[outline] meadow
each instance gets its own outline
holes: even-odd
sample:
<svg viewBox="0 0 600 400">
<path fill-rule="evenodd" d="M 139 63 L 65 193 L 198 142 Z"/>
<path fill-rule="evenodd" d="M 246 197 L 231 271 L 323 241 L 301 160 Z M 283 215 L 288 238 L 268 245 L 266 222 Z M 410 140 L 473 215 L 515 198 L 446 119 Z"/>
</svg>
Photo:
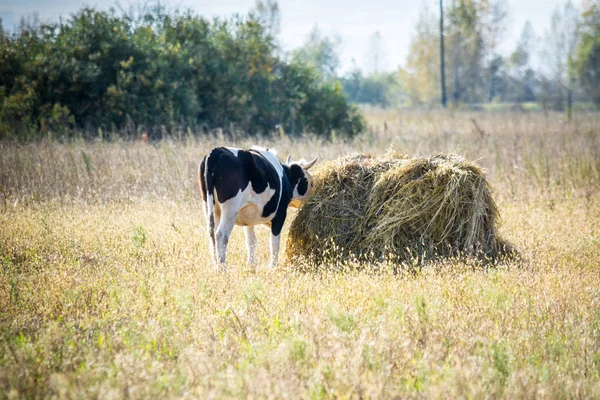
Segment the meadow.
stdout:
<svg viewBox="0 0 600 400">
<path fill-rule="evenodd" d="M 0 398 L 454 398 L 600 398 L 600 114 L 577 112 L 569 123 L 560 113 L 522 112 L 399 111 L 366 109 L 369 131 L 350 140 L 333 134 L 326 140 L 308 136 L 293 139 L 283 132 L 275 138 L 204 136 L 179 131 L 161 142 L 60 140 L 48 139 L 27 143 L 0 141 Z M 227 275 L 213 272 L 196 179 L 197 163 L 210 148 L 224 144 L 242 147 L 258 144 L 277 149 L 280 157 L 329 159 L 359 151 L 383 155 L 390 147 L 413 156 L 453 151 L 485 168 L 502 216 L 500 233 L 520 251 L 521 259 L 487 266 L 472 260 L 451 259 L 422 264 L 394 273 L 385 265 L 326 267 L 314 272 L 299 271 L 294 265 L 283 265 L 275 271 L 268 270 L 268 229 L 258 229 L 257 270 L 248 269 L 243 232 L 237 227 L 229 244 Z"/>
</svg>

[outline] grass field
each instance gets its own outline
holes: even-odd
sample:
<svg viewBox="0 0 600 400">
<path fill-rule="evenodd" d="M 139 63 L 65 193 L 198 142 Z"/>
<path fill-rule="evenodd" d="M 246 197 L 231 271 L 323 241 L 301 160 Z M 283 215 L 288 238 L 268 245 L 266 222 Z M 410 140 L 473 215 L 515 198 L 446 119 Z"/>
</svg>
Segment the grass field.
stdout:
<svg viewBox="0 0 600 400">
<path fill-rule="evenodd" d="M 223 398 L 600 398 L 600 114 L 576 114 L 569 124 L 558 114 L 502 112 L 497 113 L 368 111 L 370 132 L 352 140 L 278 137 L 274 139 L 194 138 L 185 133 L 159 143 L 50 141 L 22 144 L 0 142 L 0 398 L 155 398 L 176 397 Z M 449 151 L 461 154 L 485 167 L 502 215 L 501 234 L 519 249 L 523 260 L 487 268 L 471 261 L 451 260 L 421 265 L 416 270 L 391 274 L 384 264 L 356 271 L 351 264 L 343 271 L 297 272 L 292 264 L 268 271 L 268 230 L 259 229 L 258 270 L 247 269 L 243 232 L 236 228 L 229 245 L 229 273 L 215 274 L 207 250 L 206 232 L 195 175 L 198 161 L 214 145 L 248 146 L 256 142 L 278 149 L 281 156 L 330 159 L 357 151 L 383 154 L 390 146 L 414 156 Z"/>
</svg>

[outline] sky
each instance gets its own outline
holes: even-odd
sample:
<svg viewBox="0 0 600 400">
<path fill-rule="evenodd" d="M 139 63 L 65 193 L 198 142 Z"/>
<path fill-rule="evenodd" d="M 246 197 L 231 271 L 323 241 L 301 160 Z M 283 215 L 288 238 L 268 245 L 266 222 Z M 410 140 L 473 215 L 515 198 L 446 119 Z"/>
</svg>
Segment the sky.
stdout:
<svg viewBox="0 0 600 400">
<path fill-rule="evenodd" d="M 341 40 L 339 51 L 341 62 L 340 73 L 347 72 L 355 66 L 369 72 L 372 68 L 369 55 L 369 44 L 373 33 L 380 32 L 383 58 L 380 62 L 380 70 L 392 71 L 404 64 L 409 50 L 409 46 L 420 11 L 424 5 L 437 12 L 440 3 L 436 0 L 279 0 L 281 15 L 281 27 L 280 42 L 284 50 L 289 51 L 302 45 L 316 24 L 325 36 L 339 35 Z M 22 17 L 37 13 L 42 22 L 56 21 L 61 17 L 67 17 L 85 5 L 105 10 L 116 4 L 116 0 L 0 0 L 0 15 L 5 29 L 12 29 Z M 509 0 L 510 14 L 509 30 L 500 51 L 507 54 L 513 49 L 527 20 L 531 21 L 537 35 L 542 35 L 549 27 L 552 11 L 567 0 Z M 235 13 L 245 14 L 253 8 L 256 0 L 163 0 L 168 6 L 183 9 L 189 8 L 206 17 L 229 16 Z M 135 2 L 127 0 L 120 0 L 120 4 L 125 5 Z"/>
</svg>

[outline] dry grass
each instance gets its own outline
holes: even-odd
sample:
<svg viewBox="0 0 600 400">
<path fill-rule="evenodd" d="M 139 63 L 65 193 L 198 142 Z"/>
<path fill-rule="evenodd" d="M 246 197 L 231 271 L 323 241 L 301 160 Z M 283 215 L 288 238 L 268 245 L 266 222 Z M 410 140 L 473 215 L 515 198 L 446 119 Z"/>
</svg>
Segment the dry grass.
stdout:
<svg viewBox="0 0 600 400">
<path fill-rule="evenodd" d="M 373 132 L 353 141 L 327 144 L 310 138 L 294 141 L 284 137 L 274 143 L 282 156 L 311 157 L 317 148 L 321 158 L 330 159 L 357 151 L 384 154 L 391 143 L 410 155 L 425 155 L 440 151 L 462 153 L 486 167 L 503 222 L 501 232 L 522 251 L 523 261 L 485 270 L 463 261 L 449 260 L 430 263 L 409 274 L 390 274 L 384 266 L 373 273 L 356 271 L 301 273 L 291 268 L 271 272 L 262 267 L 252 274 L 246 267 L 243 234 L 237 229 L 230 241 L 229 274 L 214 274 L 207 256 L 207 242 L 194 177 L 196 163 L 207 149 L 225 139 L 219 138 L 143 145 L 138 143 L 42 143 L 23 145 L 0 143 L 0 391 L 3 397 L 87 397 L 315 398 L 470 397 L 515 398 L 600 397 L 600 140 L 598 115 L 576 115 L 573 124 L 562 123 L 560 115 L 525 114 L 370 113 Z M 259 230 L 259 264 L 267 265 L 267 230 Z M 253 141 L 240 139 L 236 144 L 245 145 Z"/>
</svg>

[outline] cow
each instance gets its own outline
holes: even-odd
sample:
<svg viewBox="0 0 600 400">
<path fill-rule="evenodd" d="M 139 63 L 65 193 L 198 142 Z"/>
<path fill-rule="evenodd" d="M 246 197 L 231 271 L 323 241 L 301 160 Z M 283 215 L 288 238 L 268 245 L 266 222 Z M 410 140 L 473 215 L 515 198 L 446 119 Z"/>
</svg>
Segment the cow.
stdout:
<svg viewBox="0 0 600 400">
<path fill-rule="evenodd" d="M 217 147 L 203 158 L 198 169 L 198 178 L 208 230 L 210 252 L 216 268 L 226 272 L 226 252 L 228 241 L 234 225 L 243 226 L 245 235 L 248 255 L 248 262 L 252 267 L 255 263 L 254 254 L 257 241 L 254 229 L 255 225 L 267 225 L 270 229 L 271 269 L 278 265 L 278 256 L 281 233 L 286 217 L 288 207 L 298 208 L 308 197 L 313 186 L 312 178 L 308 171 L 316 162 L 318 157 L 309 162 L 304 161 L 290 162 L 290 156 L 283 165 L 277 157 L 275 151 L 255 146 L 247 150 L 228 147 Z"/>
</svg>

